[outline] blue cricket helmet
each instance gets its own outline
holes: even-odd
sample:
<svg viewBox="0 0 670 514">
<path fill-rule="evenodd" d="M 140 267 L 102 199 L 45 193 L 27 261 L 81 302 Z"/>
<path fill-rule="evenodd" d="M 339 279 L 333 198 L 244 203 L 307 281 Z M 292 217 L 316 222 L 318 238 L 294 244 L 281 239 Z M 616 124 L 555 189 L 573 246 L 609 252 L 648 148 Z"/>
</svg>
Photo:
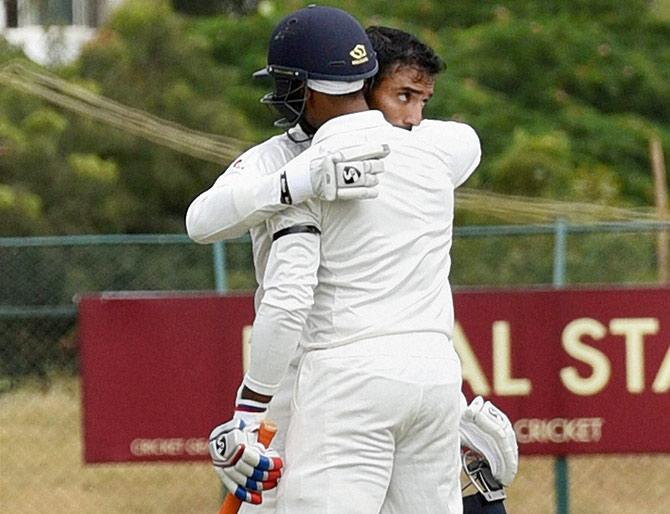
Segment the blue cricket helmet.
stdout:
<svg viewBox="0 0 670 514">
<path fill-rule="evenodd" d="M 268 66 L 305 71 L 310 79 L 342 81 L 354 81 L 369 78 L 375 74 L 378 67 L 375 52 L 364 29 L 354 17 L 345 11 L 336 8 L 319 6 L 309 6 L 286 17 L 279 23 L 272 34 L 268 51 Z"/>
<path fill-rule="evenodd" d="M 274 80 L 274 91 L 264 96 L 261 101 L 274 107 L 283 117 L 274 124 L 286 128 L 296 125 L 304 115 L 306 88 L 306 80 L 323 80 L 343 82 L 352 82 L 366 79 L 375 75 L 378 69 L 376 54 L 364 29 L 354 17 L 345 11 L 336 8 L 312 5 L 294 12 L 280 21 L 271 36 L 268 52 L 268 64 L 265 69 L 255 73 L 256 77 L 270 75 Z"/>
</svg>

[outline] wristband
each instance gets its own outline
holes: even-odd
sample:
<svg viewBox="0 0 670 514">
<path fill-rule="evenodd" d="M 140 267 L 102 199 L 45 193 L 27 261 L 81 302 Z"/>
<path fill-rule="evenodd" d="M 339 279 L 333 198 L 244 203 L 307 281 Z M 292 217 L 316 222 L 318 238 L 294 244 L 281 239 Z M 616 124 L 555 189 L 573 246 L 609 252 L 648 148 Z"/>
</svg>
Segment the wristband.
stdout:
<svg viewBox="0 0 670 514">
<path fill-rule="evenodd" d="M 288 168 L 280 173 L 281 198 L 280 199 L 282 203 L 295 204 L 299 204 L 314 196 L 314 192 L 311 179 L 311 171 L 309 165 L 302 168 Z M 290 199 L 290 201 L 285 201 L 285 198 Z"/>
</svg>

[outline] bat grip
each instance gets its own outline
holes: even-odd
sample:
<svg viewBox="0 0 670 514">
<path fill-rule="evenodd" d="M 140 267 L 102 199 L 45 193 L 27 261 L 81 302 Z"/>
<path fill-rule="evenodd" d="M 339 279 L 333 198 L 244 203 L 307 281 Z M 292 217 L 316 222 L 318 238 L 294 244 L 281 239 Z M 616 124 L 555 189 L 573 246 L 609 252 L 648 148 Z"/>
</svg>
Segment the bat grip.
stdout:
<svg viewBox="0 0 670 514">
<path fill-rule="evenodd" d="M 260 426 L 258 438 L 259 442 L 268 448 L 277 431 L 277 427 L 274 423 L 267 421 L 263 421 Z M 232 493 L 228 493 L 224 502 L 218 514 L 237 514 L 240 507 L 243 502 Z"/>
</svg>

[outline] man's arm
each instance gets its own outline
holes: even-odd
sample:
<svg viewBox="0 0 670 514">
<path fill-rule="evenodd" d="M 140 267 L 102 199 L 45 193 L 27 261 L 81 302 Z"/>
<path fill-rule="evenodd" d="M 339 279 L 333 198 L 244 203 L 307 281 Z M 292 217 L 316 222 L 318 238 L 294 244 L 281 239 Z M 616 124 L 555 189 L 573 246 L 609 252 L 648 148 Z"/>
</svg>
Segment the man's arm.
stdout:
<svg viewBox="0 0 670 514">
<path fill-rule="evenodd" d="M 263 281 L 265 293 L 258 309 L 252 330 L 250 367 L 238 392 L 233 419 L 215 428 L 210 436 L 209 449 L 215 469 L 225 485 L 241 500 L 253 503 L 261 502 L 261 491 L 275 486 L 281 472 L 282 462 L 274 451 L 257 446 L 256 437 L 269 403 L 278 388 L 293 356 L 313 302 L 313 292 L 316 285 L 320 253 L 320 226 L 316 216 L 305 206 L 316 202 L 308 202 L 302 206 L 293 207 L 267 221 L 267 225 L 273 240 Z"/>
<path fill-rule="evenodd" d="M 424 120 L 414 131 L 424 134 L 433 145 L 449 170 L 455 188 L 461 186 L 475 171 L 481 160 L 481 146 L 479 138 L 475 130 L 467 124 L 452 121 Z"/>
<path fill-rule="evenodd" d="M 260 176 L 256 173 L 244 174 L 229 170 L 219 177 L 212 187 L 195 198 L 187 210 L 186 219 L 186 227 L 189 237 L 199 243 L 211 243 L 217 241 L 237 238 L 245 234 L 251 228 L 263 222 L 275 213 L 286 208 L 286 204 L 281 203 L 279 177 L 275 174 Z"/>
<path fill-rule="evenodd" d="M 330 201 L 338 199 L 363 199 L 377 197 L 375 187 L 378 183 L 377 175 L 384 171 L 382 158 L 388 154 L 388 148 L 381 145 L 362 145 L 338 152 L 305 158 L 300 155 L 284 164 L 276 157 L 284 154 L 280 152 L 275 156 L 261 147 L 254 149 L 241 157 L 219 178 L 211 188 L 198 196 L 189 206 L 186 216 L 186 226 L 189 236 L 199 244 L 240 237 L 251 228 L 267 220 L 273 215 L 291 205 L 296 205 L 314 197 Z"/>
<path fill-rule="evenodd" d="M 308 202 L 301 206 L 292 208 L 272 218 L 267 225 L 274 237 L 263 281 L 264 293 L 252 328 L 250 362 L 248 371 L 243 383 L 246 389 L 241 394 L 242 399 L 268 399 L 276 392 L 294 354 L 308 315 L 312 307 L 314 290 L 317 284 L 317 272 L 320 260 L 320 221 L 316 212 L 311 206 L 319 205 L 315 202 Z"/>
</svg>

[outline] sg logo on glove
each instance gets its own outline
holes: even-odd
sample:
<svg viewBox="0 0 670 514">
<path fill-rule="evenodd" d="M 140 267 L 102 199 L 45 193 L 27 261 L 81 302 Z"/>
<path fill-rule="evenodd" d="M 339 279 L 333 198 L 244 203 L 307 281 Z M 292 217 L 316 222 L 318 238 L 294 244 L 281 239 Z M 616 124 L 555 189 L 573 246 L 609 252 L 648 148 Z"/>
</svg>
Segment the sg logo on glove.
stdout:
<svg viewBox="0 0 670 514">
<path fill-rule="evenodd" d="M 215 447 L 214 451 L 215 451 L 217 455 L 222 457 L 226 454 L 226 450 L 227 448 L 225 436 L 221 435 L 223 436 L 218 437 L 214 442 Z"/>
<path fill-rule="evenodd" d="M 490 417 L 497 420 L 501 426 L 505 424 L 507 418 L 500 410 L 488 402 L 485 405 L 485 406 Z"/>
<path fill-rule="evenodd" d="M 343 172 L 343 177 L 345 184 L 352 184 L 358 181 L 361 176 L 361 172 L 356 168 L 352 166 L 345 166 Z"/>
</svg>

